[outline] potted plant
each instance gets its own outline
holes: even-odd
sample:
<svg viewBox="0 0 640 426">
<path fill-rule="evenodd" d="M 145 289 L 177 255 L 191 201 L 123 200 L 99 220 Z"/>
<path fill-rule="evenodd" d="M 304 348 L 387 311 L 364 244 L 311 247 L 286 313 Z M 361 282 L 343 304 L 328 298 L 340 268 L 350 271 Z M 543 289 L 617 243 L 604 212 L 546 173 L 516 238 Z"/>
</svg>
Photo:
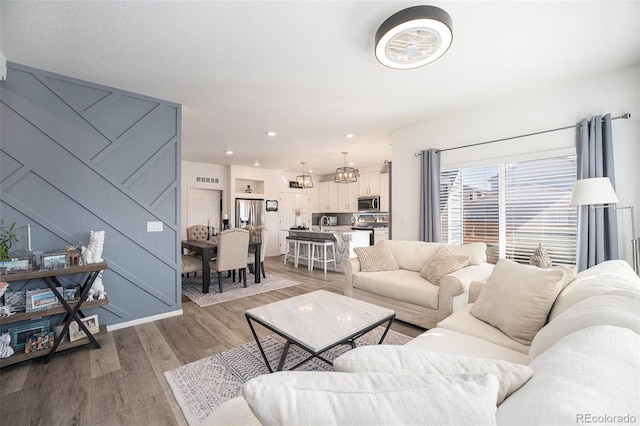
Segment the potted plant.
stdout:
<svg viewBox="0 0 640 426">
<path fill-rule="evenodd" d="M 16 223 L 14 222 L 8 229 L 4 225 L 4 221 L 0 225 L 0 261 L 6 261 L 12 259 L 9 255 L 9 250 L 11 249 L 13 242 L 19 242 L 15 233 L 17 230 L 15 227 Z"/>
</svg>

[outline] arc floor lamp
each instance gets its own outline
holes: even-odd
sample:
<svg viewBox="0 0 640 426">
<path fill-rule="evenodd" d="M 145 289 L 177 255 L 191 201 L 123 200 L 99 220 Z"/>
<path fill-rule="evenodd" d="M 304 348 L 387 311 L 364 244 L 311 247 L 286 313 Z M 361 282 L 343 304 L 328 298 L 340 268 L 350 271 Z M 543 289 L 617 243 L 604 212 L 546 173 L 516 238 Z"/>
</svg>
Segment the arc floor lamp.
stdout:
<svg viewBox="0 0 640 426">
<path fill-rule="evenodd" d="M 613 208 L 617 210 L 629 210 L 631 214 L 632 240 L 632 265 L 635 272 L 639 275 L 640 261 L 638 250 L 638 238 L 636 233 L 634 209 L 633 206 L 618 207 L 619 200 L 614 190 L 608 177 L 599 177 L 597 178 L 589 178 L 577 180 L 574 186 L 571 198 L 570 206 L 577 206 L 588 205 L 592 208 Z"/>
</svg>

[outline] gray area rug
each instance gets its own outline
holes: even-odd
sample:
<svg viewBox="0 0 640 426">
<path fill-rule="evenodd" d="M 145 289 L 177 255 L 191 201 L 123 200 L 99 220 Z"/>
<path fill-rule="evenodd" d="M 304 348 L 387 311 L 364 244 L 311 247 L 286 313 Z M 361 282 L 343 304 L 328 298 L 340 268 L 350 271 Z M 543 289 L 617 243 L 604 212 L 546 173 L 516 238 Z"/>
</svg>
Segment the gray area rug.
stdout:
<svg viewBox="0 0 640 426">
<path fill-rule="evenodd" d="M 199 272 L 198 277 L 182 278 L 182 293 L 199 306 L 204 307 L 274 290 L 294 286 L 301 283 L 288 280 L 275 274 L 268 274 L 266 278 L 261 278 L 261 283 L 256 285 L 253 274 L 247 274 L 247 288 L 244 288 L 242 282 L 238 282 L 238 277 L 234 283 L 231 277 L 227 278 L 225 272 L 223 275 L 223 293 L 219 293 L 218 282 L 216 273 L 212 273 L 210 282 L 209 293 L 204 294 L 202 291 L 202 278 Z"/>
<path fill-rule="evenodd" d="M 269 373 L 255 341 L 245 344 L 163 373 L 185 417 L 190 425 L 197 425 L 205 421 L 208 415 L 222 403 L 240 395 L 242 385 L 249 380 L 263 374 Z M 286 341 L 280 336 L 272 334 L 260 339 L 262 345 L 273 368 L 276 368 Z M 288 369 L 306 358 L 308 354 L 297 346 L 292 345 L 289 350 L 284 369 Z M 334 367 L 317 359 L 312 359 L 298 368 L 297 371 L 331 371 Z M 378 327 L 356 341 L 358 346 L 376 344 L 384 331 L 384 327 Z M 412 339 L 408 336 L 389 330 L 383 344 L 392 344 L 401 345 Z M 341 345 L 323 354 L 330 361 L 349 350 L 351 346 Z"/>
</svg>

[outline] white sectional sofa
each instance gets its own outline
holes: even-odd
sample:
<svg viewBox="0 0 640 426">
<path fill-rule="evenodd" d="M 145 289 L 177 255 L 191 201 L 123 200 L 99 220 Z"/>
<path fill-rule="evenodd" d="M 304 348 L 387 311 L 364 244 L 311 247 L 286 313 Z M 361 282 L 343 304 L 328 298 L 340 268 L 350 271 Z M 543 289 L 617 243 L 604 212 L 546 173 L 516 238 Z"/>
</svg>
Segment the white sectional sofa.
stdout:
<svg viewBox="0 0 640 426">
<path fill-rule="evenodd" d="M 476 243 L 461 245 L 398 240 L 384 240 L 372 247 L 356 250 L 358 257 L 346 259 L 341 263 L 345 276 L 344 295 L 395 310 L 397 319 L 429 329 L 433 327 L 452 313 L 468 304 L 468 292 L 471 281 L 484 281 L 492 271 L 493 265 L 486 263 L 486 243 Z M 444 246 L 453 255 L 469 256 L 469 265 L 443 276 L 437 285 L 423 278 L 425 264 L 436 257 Z M 365 260 L 374 267 L 364 268 L 362 255 L 358 254 L 368 250 L 379 250 L 381 256 L 372 256 Z"/>
<path fill-rule="evenodd" d="M 499 318 L 490 318 L 509 334 L 473 316 L 483 314 L 471 304 L 403 346 L 364 346 L 347 352 L 333 362 L 337 372 L 283 372 L 259 377 L 244 385 L 243 396 L 228 401 L 210 415 L 209 424 L 260 424 L 258 418 L 265 424 L 465 424 L 529 425 L 636 424 L 640 421 L 640 279 L 625 261 L 608 261 L 581 273 L 572 282 L 565 271 L 538 271 L 500 261 L 482 290 L 474 283 L 475 304 L 513 315 L 513 320 L 502 324 Z M 496 291 L 503 291 L 505 282 L 509 288 L 495 301 Z M 514 271 L 516 276 L 503 276 Z"/>
</svg>

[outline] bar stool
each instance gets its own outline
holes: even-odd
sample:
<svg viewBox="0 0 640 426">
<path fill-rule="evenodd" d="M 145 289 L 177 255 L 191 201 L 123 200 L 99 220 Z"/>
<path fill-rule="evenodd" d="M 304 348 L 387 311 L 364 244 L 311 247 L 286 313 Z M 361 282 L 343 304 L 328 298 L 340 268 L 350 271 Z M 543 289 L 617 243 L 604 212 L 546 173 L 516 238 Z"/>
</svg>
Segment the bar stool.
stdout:
<svg viewBox="0 0 640 426">
<path fill-rule="evenodd" d="M 333 262 L 334 271 L 337 271 L 336 266 L 335 244 L 333 240 L 312 240 L 313 245 L 312 262 L 311 261 L 312 267 L 309 269 L 313 270 L 313 265 L 315 262 L 319 262 L 323 265 L 324 269 L 324 274 L 328 273 L 327 272 L 327 264 Z M 327 257 L 327 248 L 331 248 L 332 259 Z M 316 255 L 316 250 L 318 251 Z"/>
<path fill-rule="evenodd" d="M 298 263 L 301 258 L 307 260 L 307 269 L 312 271 L 313 267 L 313 242 L 310 238 L 298 237 L 298 248 L 295 261 L 295 266 L 298 267 Z"/>
<path fill-rule="evenodd" d="M 286 265 L 289 258 L 293 260 L 295 266 L 297 266 L 297 259 L 299 246 L 298 245 L 298 237 L 286 236 L 286 247 L 284 257 L 284 265 Z"/>
</svg>

